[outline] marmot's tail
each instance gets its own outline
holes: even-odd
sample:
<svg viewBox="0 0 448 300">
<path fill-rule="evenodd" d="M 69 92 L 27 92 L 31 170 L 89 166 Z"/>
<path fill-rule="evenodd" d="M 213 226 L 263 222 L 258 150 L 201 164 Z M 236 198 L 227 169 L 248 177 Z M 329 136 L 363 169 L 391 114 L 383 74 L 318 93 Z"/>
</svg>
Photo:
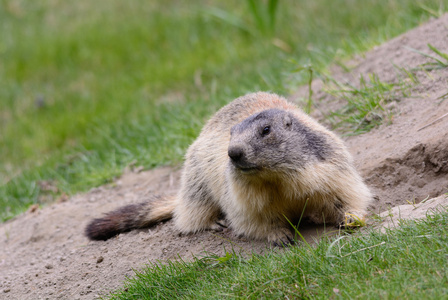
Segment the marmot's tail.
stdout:
<svg viewBox="0 0 448 300">
<path fill-rule="evenodd" d="M 85 233 L 88 238 L 92 240 L 106 240 L 120 233 L 140 228 L 148 227 L 162 221 L 167 220 L 172 218 L 175 202 L 175 195 L 167 197 L 154 197 L 146 202 L 124 206 L 108 213 L 103 217 L 92 220 L 86 228 Z"/>
</svg>

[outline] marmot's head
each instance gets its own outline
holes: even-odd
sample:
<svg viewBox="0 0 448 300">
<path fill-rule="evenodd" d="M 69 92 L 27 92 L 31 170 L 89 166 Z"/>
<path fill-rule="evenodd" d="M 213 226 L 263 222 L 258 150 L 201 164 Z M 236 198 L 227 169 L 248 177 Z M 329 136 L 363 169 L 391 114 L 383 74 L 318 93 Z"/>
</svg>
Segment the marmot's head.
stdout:
<svg viewBox="0 0 448 300">
<path fill-rule="evenodd" d="M 300 121 L 290 112 L 279 109 L 270 109 L 252 115 L 231 128 L 231 134 L 228 152 L 231 168 L 242 174 L 256 174 L 265 171 L 274 171 L 282 172 L 294 170 L 299 170 L 308 164 L 326 159 L 331 152 L 330 146 L 326 141 L 326 137 L 320 132 L 314 131 L 305 124 Z"/>
</svg>

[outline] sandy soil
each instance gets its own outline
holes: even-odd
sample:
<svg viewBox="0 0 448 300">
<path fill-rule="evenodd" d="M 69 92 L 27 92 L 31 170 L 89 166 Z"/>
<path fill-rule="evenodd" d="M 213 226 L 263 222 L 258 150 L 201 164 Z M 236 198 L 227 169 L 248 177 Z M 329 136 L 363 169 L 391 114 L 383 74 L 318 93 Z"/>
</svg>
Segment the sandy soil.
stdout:
<svg viewBox="0 0 448 300">
<path fill-rule="evenodd" d="M 221 254 L 228 248 L 247 254 L 264 251 L 269 247 L 262 242 L 256 242 L 233 236 L 231 231 L 220 233 L 205 232 L 193 235 L 180 235 L 174 230 L 171 222 L 166 222 L 149 229 L 122 234 L 107 241 L 91 242 L 82 233 L 89 220 L 124 204 L 139 202 L 154 193 L 175 192 L 179 186 L 179 171 L 168 167 L 155 170 L 142 172 L 128 171 L 116 182 L 72 197 L 63 202 L 25 213 L 12 220 L 0 225 L 0 299 L 93 299 L 121 286 L 124 279 L 149 262 L 162 260 L 204 255 L 204 251 Z M 388 125 L 383 125 L 367 134 L 346 138 L 347 143 L 354 156 L 358 168 L 375 195 L 375 200 L 371 208 L 373 214 L 384 211 L 385 226 L 396 224 L 399 218 L 413 218 L 424 217 L 429 207 L 435 211 L 439 205 L 448 205 L 448 117 L 431 124 L 435 120 L 448 112 L 448 100 L 441 102 L 437 99 L 448 92 L 448 68 L 418 74 L 421 84 L 413 90 L 409 97 L 397 99 L 393 122 Z M 403 67 L 415 67 L 429 60 L 424 57 L 403 47 L 411 47 L 430 54 L 427 44 L 430 43 L 444 52 L 448 52 L 448 14 L 381 45 L 351 62 L 354 67 L 350 73 L 335 72 L 337 79 L 356 83 L 360 74 L 377 73 L 383 81 L 396 79 L 396 73 L 393 64 Z M 322 82 L 314 81 L 313 86 L 316 97 L 322 99 L 314 114 L 318 119 L 342 104 L 321 92 Z M 310 242 L 325 234 L 322 227 L 311 227 L 301 229 Z M 435 197 L 418 205 L 398 206 Z"/>
</svg>

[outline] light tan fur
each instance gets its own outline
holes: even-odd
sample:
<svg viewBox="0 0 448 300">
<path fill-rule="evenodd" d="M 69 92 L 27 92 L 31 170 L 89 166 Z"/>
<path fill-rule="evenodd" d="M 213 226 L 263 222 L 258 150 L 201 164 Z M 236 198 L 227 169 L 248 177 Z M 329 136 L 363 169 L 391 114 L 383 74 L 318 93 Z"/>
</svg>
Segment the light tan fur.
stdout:
<svg viewBox="0 0 448 300">
<path fill-rule="evenodd" d="M 231 229 L 237 233 L 254 239 L 264 239 L 279 244 L 288 242 L 292 239 L 291 227 L 287 220 L 297 220 L 303 214 L 314 222 L 343 223 L 348 213 L 353 214 L 361 218 L 366 214 L 367 205 L 371 199 L 371 194 L 354 168 L 352 159 L 342 141 L 334 134 L 280 96 L 274 94 L 259 92 L 240 97 L 218 111 L 208 122 L 197 139 L 189 148 L 186 155 L 181 182 L 181 188 L 174 200 L 162 205 L 163 199 L 153 203 L 146 214 L 139 214 L 147 223 L 168 218 L 172 209 L 176 228 L 180 231 L 186 233 L 219 228 L 217 221 L 224 215 Z M 286 126 L 290 126 L 290 118 L 296 119 L 299 126 L 317 141 L 305 149 L 305 161 L 282 161 L 282 157 L 278 158 L 275 164 L 271 162 L 269 156 L 247 154 L 247 162 L 257 161 L 257 171 L 244 172 L 234 165 L 229 157 L 231 148 L 239 148 L 256 153 L 269 151 L 270 144 L 254 133 L 251 126 L 256 126 L 258 121 L 249 122 L 250 118 L 274 108 L 273 119 L 284 118 Z M 300 135 L 296 146 L 282 153 L 283 157 L 296 154 L 307 141 Z M 237 125 L 241 127 L 237 130 L 231 128 Z M 274 157 L 279 152 L 273 151 Z"/>
</svg>

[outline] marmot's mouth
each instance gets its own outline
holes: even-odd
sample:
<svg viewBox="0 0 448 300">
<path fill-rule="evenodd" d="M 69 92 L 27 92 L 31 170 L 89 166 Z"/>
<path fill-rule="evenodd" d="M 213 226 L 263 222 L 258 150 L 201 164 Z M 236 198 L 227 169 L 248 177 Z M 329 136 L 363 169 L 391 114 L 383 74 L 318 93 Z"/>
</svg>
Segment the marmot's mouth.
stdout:
<svg viewBox="0 0 448 300">
<path fill-rule="evenodd" d="M 252 168 L 239 168 L 239 170 L 245 173 L 247 173 L 257 171 L 260 169 L 254 167 Z"/>
<path fill-rule="evenodd" d="M 258 165 L 247 163 L 249 162 L 243 161 L 236 161 L 230 160 L 232 166 L 237 170 L 245 174 L 250 173 L 256 172 L 261 170 L 261 166 L 260 168 Z"/>
<path fill-rule="evenodd" d="M 257 172 L 261 170 L 261 168 L 256 166 L 240 166 L 234 165 L 235 168 L 241 172 L 245 174 L 253 173 Z"/>
</svg>

